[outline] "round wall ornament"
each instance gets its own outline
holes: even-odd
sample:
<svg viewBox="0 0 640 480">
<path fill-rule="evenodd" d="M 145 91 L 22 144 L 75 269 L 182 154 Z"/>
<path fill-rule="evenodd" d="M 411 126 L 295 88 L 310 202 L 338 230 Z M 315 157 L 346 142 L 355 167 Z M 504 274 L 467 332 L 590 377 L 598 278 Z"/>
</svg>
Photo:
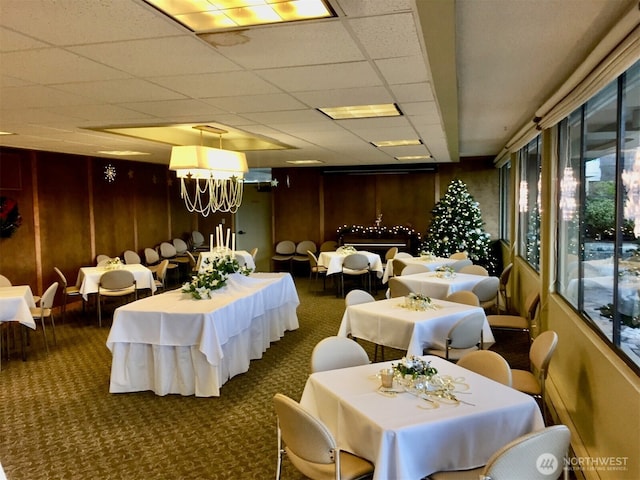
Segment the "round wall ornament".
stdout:
<svg viewBox="0 0 640 480">
<path fill-rule="evenodd" d="M 8 238 L 12 236 L 15 231 L 22 223 L 22 218 L 19 213 L 17 201 L 8 197 L 0 197 L 0 238 Z"/>
</svg>

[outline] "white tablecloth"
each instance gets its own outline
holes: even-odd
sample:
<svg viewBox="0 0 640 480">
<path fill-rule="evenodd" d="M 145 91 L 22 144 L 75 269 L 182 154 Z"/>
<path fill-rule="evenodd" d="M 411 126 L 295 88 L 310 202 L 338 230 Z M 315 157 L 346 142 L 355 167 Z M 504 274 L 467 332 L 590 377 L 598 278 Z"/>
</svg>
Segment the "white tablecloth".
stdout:
<svg viewBox="0 0 640 480">
<path fill-rule="evenodd" d="M 425 357 L 443 375 L 462 377 L 469 388 L 466 392 L 457 394 L 458 398 L 473 404 L 442 405 L 431 410 L 427 402 L 407 393 L 402 393 L 392 397 L 378 393 L 379 380 L 374 375 L 384 366 L 390 366 L 392 362 L 381 363 L 315 373 L 309 376 L 300 403 L 324 422 L 335 438 L 340 447 L 370 460 L 375 466 L 374 479 L 419 479 L 436 471 L 474 468 L 483 465 L 493 453 L 507 443 L 524 434 L 544 428 L 542 416 L 534 399 L 530 396 L 469 371 L 438 357 Z"/>
<path fill-rule="evenodd" d="M 116 309 L 107 344 L 113 355 L 111 374 L 110 392 L 117 393 L 151 390 L 160 395 L 175 393 L 200 396 L 219 396 L 221 387 L 228 379 L 249 369 L 250 360 L 260 358 L 272 342 L 279 340 L 286 330 L 298 329 L 296 310 L 299 300 L 292 277 L 286 273 L 257 273 L 248 277 L 238 274 L 231 275 L 226 286 L 216 292 L 213 299 L 195 300 L 178 289 L 131 303 Z"/>
<path fill-rule="evenodd" d="M 98 285 L 101 276 L 109 270 L 104 267 L 81 267 L 78 274 L 76 286 L 78 286 L 81 294 L 85 300 L 88 300 L 88 295 L 92 293 L 97 293 L 98 289 Z M 122 268 L 133 273 L 136 283 L 136 289 L 151 289 L 152 293 L 157 289 L 152 272 L 146 267 L 140 264 L 123 264 Z"/>
<path fill-rule="evenodd" d="M 341 273 L 345 255 L 334 251 L 335 252 L 321 252 L 318 258 L 318 264 L 327 268 L 327 275 L 333 275 L 331 274 Z M 358 251 L 354 253 L 360 253 L 366 255 L 369 261 L 370 270 L 377 272 L 377 276 L 380 278 L 383 274 L 383 269 L 380 255 L 371 252 L 363 251 Z"/>
<path fill-rule="evenodd" d="M 255 264 L 254 260 L 252 256 L 249 252 L 243 250 L 239 250 L 232 253 L 239 259 L 243 259 L 246 267 L 250 268 L 255 271 Z M 209 251 L 200 252 L 197 262 L 197 268 L 200 273 L 203 268 L 203 261 L 208 258 L 212 258 L 218 255 Z"/>
<path fill-rule="evenodd" d="M 35 330 L 36 326 L 35 322 L 30 312 L 30 308 L 36 307 L 30 286 L 22 286 L 0 287 L 0 322 L 11 321 L 16 321 Z"/>
<path fill-rule="evenodd" d="M 438 277 L 436 272 L 423 273 L 408 275 L 403 275 L 396 278 L 409 287 L 412 292 L 424 294 L 432 298 L 442 299 L 452 293 L 462 290 L 472 290 L 475 285 L 487 277 L 485 276 L 471 274 L 457 273 L 451 278 L 442 278 Z"/>
<path fill-rule="evenodd" d="M 422 257 L 400 258 L 400 260 L 408 265 L 415 264 L 424 266 L 431 271 L 435 271 L 438 267 L 450 265 L 456 262 L 457 260 L 449 258 L 439 257 L 426 258 Z M 382 281 L 382 283 L 386 283 L 390 277 L 394 276 L 393 258 L 387 262 Z"/>
<path fill-rule="evenodd" d="M 346 336 L 350 333 L 354 337 L 402 350 L 407 350 L 407 355 L 422 355 L 424 347 L 445 348 L 445 340 L 450 329 L 456 321 L 473 312 L 483 316 L 485 320 L 483 330 L 484 348 L 488 348 L 495 342 L 494 337 L 482 308 L 439 300 L 433 300 L 434 305 L 438 308 L 421 311 L 414 311 L 403 307 L 404 298 L 402 297 L 350 306 L 346 309 L 338 332 L 338 336 Z"/>
</svg>

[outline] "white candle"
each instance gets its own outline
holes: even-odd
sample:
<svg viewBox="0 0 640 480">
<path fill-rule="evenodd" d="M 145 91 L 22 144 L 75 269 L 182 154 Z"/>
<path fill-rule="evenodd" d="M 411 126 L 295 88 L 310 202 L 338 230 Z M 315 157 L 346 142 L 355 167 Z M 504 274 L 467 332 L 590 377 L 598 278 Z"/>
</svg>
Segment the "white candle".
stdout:
<svg viewBox="0 0 640 480">
<path fill-rule="evenodd" d="M 227 232 L 226 239 L 225 247 L 228 251 L 229 247 L 230 233 L 230 228 L 227 228 Z"/>
<path fill-rule="evenodd" d="M 213 234 L 210 234 L 210 252 L 213 252 L 214 245 L 213 240 L 213 236 L 214 238 Z"/>
<path fill-rule="evenodd" d="M 232 256 L 235 257 L 235 233 L 233 233 L 232 236 Z"/>
</svg>

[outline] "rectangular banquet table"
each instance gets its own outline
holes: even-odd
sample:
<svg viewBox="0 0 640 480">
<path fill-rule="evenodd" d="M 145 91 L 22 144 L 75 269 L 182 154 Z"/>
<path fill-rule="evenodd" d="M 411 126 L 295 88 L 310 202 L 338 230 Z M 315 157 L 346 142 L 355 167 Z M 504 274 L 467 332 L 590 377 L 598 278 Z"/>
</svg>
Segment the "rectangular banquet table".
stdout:
<svg viewBox="0 0 640 480">
<path fill-rule="evenodd" d="M 410 258 L 400 258 L 401 261 L 408 265 L 414 264 L 421 265 L 427 268 L 431 271 L 435 271 L 439 267 L 450 265 L 458 261 L 455 259 L 440 257 L 412 257 Z M 394 276 L 393 258 L 387 262 L 382 279 L 382 283 L 386 283 L 390 277 Z"/>
<path fill-rule="evenodd" d="M 330 252 L 321 252 L 318 258 L 318 264 L 327 268 L 327 275 L 330 275 L 342 272 L 342 267 L 344 259 L 347 255 L 335 251 Z M 369 261 L 370 270 L 377 273 L 378 278 L 382 277 L 383 271 L 382 263 L 380 255 L 375 253 L 364 251 L 357 251 L 351 253 L 358 253 L 366 255 Z"/>
<path fill-rule="evenodd" d="M 229 378 L 247 371 L 251 360 L 260 358 L 272 342 L 279 340 L 287 330 L 295 330 L 299 327 L 296 312 L 299 300 L 292 277 L 287 273 L 255 273 L 248 277 L 238 274 L 230 275 L 226 286 L 214 292 L 212 299 L 195 300 L 179 289 L 139 300 L 116 309 L 107 344 L 113 355 L 110 386 L 110 393 L 118 393 L 151 390 L 160 395 L 176 393 L 184 395 L 219 396 L 221 387 Z"/>
<path fill-rule="evenodd" d="M 452 293 L 462 290 L 472 290 L 475 285 L 487 277 L 480 275 L 457 273 L 452 277 L 448 278 L 440 277 L 438 272 L 428 272 L 395 277 L 402 283 L 408 286 L 412 292 L 419 293 L 432 298 L 442 299 Z"/>
<path fill-rule="evenodd" d="M 32 329 L 36 330 L 36 325 L 29 308 L 35 308 L 35 304 L 32 292 L 30 286 L 26 285 L 22 286 L 0 287 L 0 322 L 15 321 Z"/>
<path fill-rule="evenodd" d="M 255 264 L 254 260 L 252 256 L 248 251 L 242 250 L 238 250 L 231 253 L 239 259 L 244 259 L 244 265 L 248 268 L 255 270 Z M 218 253 L 209 251 L 204 251 L 199 254 L 196 267 L 199 272 L 203 272 L 202 271 L 204 267 L 203 262 L 206 259 L 215 257 L 219 255 Z"/>
<path fill-rule="evenodd" d="M 307 380 L 300 403 L 325 423 L 334 436 L 339 447 L 363 457 L 375 464 L 374 479 L 418 479 L 437 471 L 475 468 L 484 465 L 492 454 L 507 443 L 522 435 L 545 428 L 541 413 L 533 397 L 474 373 L 438 357 L 425 356 L 441 375 L 450 376 L 456 380 L 454 394 L 466 403 L 430 403 L 407 392 L 391 395 L 378 392 L 380 382 L 376 375 L 380 369 L 394 362 L 387 362 L 314 373 Z"/>
<path fill-rule="evenodd" d="M 440 300 L 432 300 L 433 308 L 422 311 L 410 310 L 404 307 L 404 297 L 389 299 L 349 306 L 345 310 L 338 333 L 339 337 L 350 334 L 354 337 L 370 341 L 377 344 L 407 351 L 407 355 L 422 355 L 424 347 L 444 349 L 448 332 L 455 322 L 469 314 L 475 313 L 485 318 L 483 329 L 483 344 L 486 349 L 495 342 L 494 338 L 483 308 Z"/>
<path fill-rule="evenodd" d="M 84 300 L 88 300 L 88 295 L 92 293 L 97 293 L 98 289 L 98 285 L 101 276 L 109 270 L 105 267 L 81 267 L 77 279 L 76 283 Z M 123 264 L 120 268 L 132 272 L 136 281 L 136 289 L 151 289 L 152 294 L 157 288 L 154 279 L 152 271 L 143 265 L 139 264 Z"/>
</svg>

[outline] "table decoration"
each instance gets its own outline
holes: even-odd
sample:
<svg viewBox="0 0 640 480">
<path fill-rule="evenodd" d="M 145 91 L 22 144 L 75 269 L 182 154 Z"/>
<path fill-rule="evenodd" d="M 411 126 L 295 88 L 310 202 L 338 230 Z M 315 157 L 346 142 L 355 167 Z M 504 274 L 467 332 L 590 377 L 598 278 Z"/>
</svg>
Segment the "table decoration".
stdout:
<svg viewBox="0 0 640 480">
<path fill-rule="evenodd" d="M 356 253 L 357 251 L 355 247 L 351 246 L 341 246 L 335 251 L 340 254 L 345 256 Z"/>
<path fill-rule="evenodd" d="M 439 278 L 453 278 L 457 275 L 456 274 L 455 270 L 451 267 L 447 266 L 441 266 L 436 269 L 436 276 Z"/>
<path fill-rule="evenodd" d="M 424 250 L 420 251 L 420 259 L 426 261 L 433 261 L 436 257 L 432 252 Z"/>
<path fill-rule="evenodd" d="M 436 308 L 436 305 L 432 302 L 431 298 L 425 295 L 419 293 L 411 292 L 410 294 L 404 297 L 404 307 L 411 310 L 420 311 L 424 311 L 428 309 Z"/>
<path fill-rule="evenodd" d="M 105 262 L 104 269 L 109 270 L 122 269 L 124 265 L 119 257 L 115 257 L 110 259 Z"/>
<path fill-rule="evenodd" d="M 240 266 L 238 261 L 229 255 L 222 255 L 211 258 L 206 258 L 203 262 L 203 269 L 200 273 L 192 277 L 191 281 L 184 284 L 181 291 L 189 294 L 195 299 L 207 299 L 212 298 L 212 293 L 217 290 L 225 286 L 230 275 L 238 273 L 248 276 L 253 270 L 245 266 Z"/>
</svg>

